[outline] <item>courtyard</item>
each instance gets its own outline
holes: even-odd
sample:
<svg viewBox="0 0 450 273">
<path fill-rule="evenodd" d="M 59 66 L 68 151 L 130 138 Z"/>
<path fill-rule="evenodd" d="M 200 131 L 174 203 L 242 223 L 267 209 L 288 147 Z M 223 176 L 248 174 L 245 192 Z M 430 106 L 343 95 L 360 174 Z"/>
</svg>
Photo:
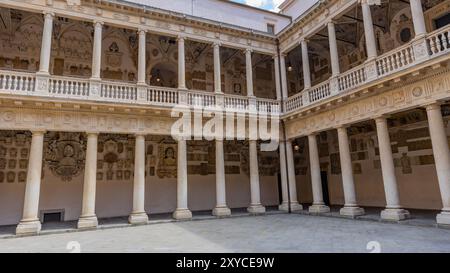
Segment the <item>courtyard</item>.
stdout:
<svg viewBox="0 0 450 273">
<path fill-rule="evenodd" d="M 266 216 L 246 217 L 237 217 L 222 219 L 209 219 L 192 221 L 172 222 L 162 222 L 143 226 L 129 227 L 121 227 L 80 232 L 51 233 L 40 236 L 8 238 L 0 239 L 0 252 L 132 252 L 230 252 L 234 253 L 245 252 L 354 252 L 361 253 L 380 252 L 384 253 L 397 252 L 450 252 L 450 230 L 427 226 L 378 222 L 367 220 L 356 220 L 334 217 L 322 217 L 298 214 L 271 214 Z"/>
</svg>

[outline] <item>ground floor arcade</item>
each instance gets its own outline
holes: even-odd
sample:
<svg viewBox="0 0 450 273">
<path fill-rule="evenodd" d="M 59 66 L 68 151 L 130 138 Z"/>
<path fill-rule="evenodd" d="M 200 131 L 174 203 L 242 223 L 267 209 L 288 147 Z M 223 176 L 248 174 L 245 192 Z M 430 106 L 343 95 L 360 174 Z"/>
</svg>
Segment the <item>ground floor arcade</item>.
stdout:
<svg viewBox="0 0 450 273">
<path fill-rule="evenodd" d="M 190 219 L 193 211 L 207 211 L 216 216 L 229 216 L 230 209 L 245 208 L 252 214 L 265 213 L 265 207 L 278 206 L 284 212 L 290 206 L 292 211 L 299 211 L 311 204 L 309 213 L 328 213 L 330 205 L 343 207 L 339 214 L 355 217 L 365 214 L 364 207 L 383 207 L 380 217 L 385 220 L 403 220 L 412 216 L 408 209 L 440 210 L 437 219 L 438 224 L 449 225 L 449 158 L 448 145 L 450 133 L 448 123 L 450 113 L 448 103 L 434 103 L 423 107 L 369 120 L 328 131 L 282 142 L 278 151 L 262 152 L 257 141 L 175 141 L 171 137 L 136 134 L 124 135 L 93 132 L 21 131 L 0 131 L 0 225 L 17 225 L 17 233 L 37 233 L 45 221 L 77 221 L 77 228 L 94 228 L 98 226 L 98 219 L 120 217 L 127 217 L 131 224 L 147 223 L 149 214 L 173 213 L 174 219 Z"/>
</svg>

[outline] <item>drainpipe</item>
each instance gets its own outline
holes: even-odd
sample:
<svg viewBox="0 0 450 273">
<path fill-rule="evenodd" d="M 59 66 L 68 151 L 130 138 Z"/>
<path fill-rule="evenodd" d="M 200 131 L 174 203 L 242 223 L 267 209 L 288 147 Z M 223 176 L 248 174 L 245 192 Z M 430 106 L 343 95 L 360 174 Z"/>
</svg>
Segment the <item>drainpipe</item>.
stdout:
<svg viewBox="0 0 450 273">
<path fill-rule="evenodd" d="M 279 39 L 277 39 L 277 46 L 278 60 L 279 72 L 278 70 L 280 82 L 279 80 L 281 94 L 281 98 L 280 102 L 281 106 L 281 113 L 285 112 L 284 111 L 284 102 L 282 78 L 281 73 L 281 69 L 283 69 L 281 66 L 280 50 L 279 43 Z M 290 184 L 288 172 L 287 155 L 287 151 L 286 142 L 284 146 L 285 165 L 286 171 L 285 169 L 286 175 L 287 188 L 288 202 L 288 213 L 290 214 L 292 213 L 291 206 L 290 188 Z M 282 132 L 282 140 L 286 140 L 286 131 L 284 120 L 280 119 Z"/>
</svg>

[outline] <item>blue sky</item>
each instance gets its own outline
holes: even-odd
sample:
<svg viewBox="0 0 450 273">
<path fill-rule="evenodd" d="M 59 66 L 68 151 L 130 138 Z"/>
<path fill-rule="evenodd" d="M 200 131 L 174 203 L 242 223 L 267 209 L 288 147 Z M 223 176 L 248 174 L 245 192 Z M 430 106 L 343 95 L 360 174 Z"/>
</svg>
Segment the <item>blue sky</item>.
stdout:
<svg viewBox="0 0 450 273">
<path fill-rule="evenodd" d="M 278 11 L 277 6 L 278 6 L 285 0 L 232 0 L 232 1 L 249 5 L 256 7 L 265 9 L 273 11 Z"/>
</svg>

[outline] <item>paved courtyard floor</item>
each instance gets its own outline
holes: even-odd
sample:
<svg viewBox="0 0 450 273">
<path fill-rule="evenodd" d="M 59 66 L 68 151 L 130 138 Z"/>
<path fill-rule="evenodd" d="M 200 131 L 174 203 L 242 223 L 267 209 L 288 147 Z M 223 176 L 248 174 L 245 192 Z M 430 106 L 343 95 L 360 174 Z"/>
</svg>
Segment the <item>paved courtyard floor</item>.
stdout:
<svg viewBox="0 0 450 273">
<path fill-rule="evenodd" d="M 263 216 L 204 220 L 200 221 L 174 222 L 161 223 L 143 226 L 116 228 L 91 231 L 61 233 L 30 237 L 0 239 L 0 252 L 68 252 L 79 245 L 80 252 L 357 252 L 366 253 L 378 248 L 381 252 L 450 252 L 450 230 L 428 227 L 329 217 L 321 217 L 297 214 L 274 214 Z"/>
</svg>

